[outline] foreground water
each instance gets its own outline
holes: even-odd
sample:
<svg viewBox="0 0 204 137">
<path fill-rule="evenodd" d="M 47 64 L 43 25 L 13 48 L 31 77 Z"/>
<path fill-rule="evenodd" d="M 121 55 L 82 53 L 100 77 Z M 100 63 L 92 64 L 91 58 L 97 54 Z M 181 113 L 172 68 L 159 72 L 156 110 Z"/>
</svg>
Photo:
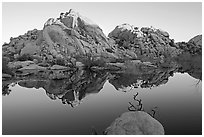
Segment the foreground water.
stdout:
<svg viewBox="0 0 204 137">
<path fill-rule="evenodd" d="M 2 106 L 2 128 L 3 134 L 92 134 L 93 128 L 99 135 L 120 115 L 124 112 L 128 112 L 129 102 L 136 106 L 138 102 L 134 100 L 134 95 L 138 94 L 137 98 L 142 100 L 143 107 L 145 111 L 151 114 L 153 112 L 152 109 L 156 110 L 155 117 L 163 126 L 165 130 L 165 134 L 202 134 L 202 85 L 201 81 L 192 77 L 188 74 L 175 73 L 173 77 L 169 77 L 168 82 L 165 84 L 149 88 L 118 88 L 118 91 L 116 85 L 110 84 L 108 80 L 104 80 L 105 82 L 102 87 L 97 90 L 91 90 L 95 92 L 86 93 L 81 101 L 78 101 L 71 99 L 78 95 L 68 95 L 67 99 L 72 101 L 74 105 L 65 103 L 59 97 L 55 97 L 50 94 L 46 93 L 44 89 L 40 87 L 40 88 L 29 87 L 29 83 L 22 83 L 10 84 L 9 87 L 11 90 L 10 94 L 2 98 L 3 105 Z M 61 86 L 63 86 L 62 82 Z"/>
</svg>

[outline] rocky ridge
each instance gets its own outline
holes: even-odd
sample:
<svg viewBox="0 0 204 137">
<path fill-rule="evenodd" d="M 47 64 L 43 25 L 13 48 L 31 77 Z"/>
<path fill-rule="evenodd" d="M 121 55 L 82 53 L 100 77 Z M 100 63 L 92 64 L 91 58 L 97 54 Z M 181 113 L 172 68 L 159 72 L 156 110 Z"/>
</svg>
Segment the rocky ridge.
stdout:
<svg viewBox="0 0 204 137">
<path fill-rule="evenodd" d="M 169 38 L 168 32 L 151 27 L 150 28 L 146 27 L 139 28 L 132 25 L 126 24 L 119 25 L 106 37 L 100 27 L 89 19 L 84 17 L 74 10 L 70 9 L 69 12 L 61 13 L 58 19 L 50 18 L 44 25 L 43 30 L 39 30 L 35 29 L 28 32 L 15 38 L 11 38 L 9 43 L 2 44 L 2 54 L 3 78 L 6 79 L 10 78 L 11 76 L 26 75 L 30 73 L 37 73 L 41 71 L 51 71 L 53 66 L 58 67 L 56 74 L 53 78 L 64 78 L 62 72 L 69 68 L 69 70 L 77 68 L 91 68 L 92 70 L 135 71 L 139 66 L 152 68 L 161 67 L 170 67 L 176 63 L 173 61 L 179 61 L 180 58 L 184 58 L 187 54 L 191 56 L 197 55 L 201 56 L 202 46 L 202 35 L 197 36 L 186 42 L 182 42 L 174 43 L 174 40 Z"/>
</svg>

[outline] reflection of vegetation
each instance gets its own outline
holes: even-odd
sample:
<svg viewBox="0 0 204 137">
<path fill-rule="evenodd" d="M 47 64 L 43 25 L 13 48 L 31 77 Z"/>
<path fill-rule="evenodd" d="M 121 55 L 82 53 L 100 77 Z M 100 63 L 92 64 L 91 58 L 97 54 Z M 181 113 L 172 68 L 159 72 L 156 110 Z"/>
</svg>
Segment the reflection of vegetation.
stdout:
<svg viewBox="0 0 204 137">
<path fill-rule="evenodd" d="M 147 72 L 139 72 L 131 74 L 127 73 L 111 73 L 115 76 L 113 78 L 108 81 L 111 83 L 118 91 L 118 89 L 122 89 L 124 87 L 131 87 L 138 88 L 136 87 L 146 88 L 150 88 L 156 86 L 160 86 L 158 85 L 164 84 L 168 82 L 168 78 L 173 75 L 171 74 L 177 71 L 177 69 L 175 66 L 174 68 L 160 69 L 162 68 L 154 69 L 151 73 Z"/>
<path fill-rule="evenodd" d="M 7 58 L 2 57 L 2 73 L 13 75 L 13 73 L 9 67 L 7 66 L 9 61 L 9 59 Z"/>
<path fill-rule="evenodd" d="M 25 61 L 29 60 L 32 61 L 33 59 L 31 55 L 29 54 L 24 54 L 16 59 L 19 61 Z"/>
<path fill-rule="evenodd" d="M 5 96 L 10 94 L 11 90 L 9 87 L 9 84 L 4 84 L 6 85 L 2 84 L 2 95 Z"/>
</svg>

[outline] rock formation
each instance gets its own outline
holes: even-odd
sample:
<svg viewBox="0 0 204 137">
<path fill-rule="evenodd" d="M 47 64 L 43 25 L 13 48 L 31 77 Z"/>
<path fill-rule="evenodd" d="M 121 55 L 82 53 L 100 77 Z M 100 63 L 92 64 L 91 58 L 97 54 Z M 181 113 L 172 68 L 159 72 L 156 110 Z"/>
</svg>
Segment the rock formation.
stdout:
<svg viewBox="0 0 204 137">
<path fill-rule="evenodd" d="M 15 38 L 11 38 L 9 44 L 5 43 L 2 47 L 2 58 L 3 73 L 9 74 L 7 75 L 3 75 L 4 79 L 8 79 L 8 76 L 15 76 L 16 72 L 19 72 L 27 70 L 39 70 L 36 72 L 48 70 L 54 65 L 65 66 L 69 68 L 78 67 L 82 67 L 95 69 L 118 70 L 126 70 L 133 67 L 130 65 L 140 65 L 148 67 L 169 67 L 173 59 L 178 57 L 182 53 L 187 51 L 192 55 L 197 54 L 201 54 L 202 45 L 201 40 L 201 35 L 191 39 L 188 43 L 182 42 L 178 43 L 174 43 L 174 40 L 169 38 L 169 34 L 167 32 L 151 27 L 150 28 L 144 27 L 140 28 L 126 24 L 119 25 L 109 34 L 109 38 L 106 37 L 100 27 L 85 17 L 84 17 L 72 9 L 65 13 L 61 13 L 58 19 L 50 18 L 44 25 L 43 31 L 35 29 L 28 32 Z M 52 78 L 61 78 L 60 71 Z"/>
<path fill-rule="evenodd" d="M 60 18 L 54 19 L 49 19 L 44 25 L 43 30 L 36 30 L 28 31 L 27 33 L 16 38 L 11 38 L 10 43 L 2 45 L 3 57 L 3 71 L 5 71 L 8 65 L 7 63 L 14 63 L 17 61 L 33 61 L 37 65 L 51 66 L 56 64 L 63 66 L 74 66 L 78 65 L 83 66 L 83 63 L 88 65 L 102 59 L 108 62 L 116 58 L 114 54 L 106 51 L 112 51 L 111 47 L 108 40 L 99 27 L 99 26 L 93 23 L 86 18 L 82 16 L 78 13 L 72 10 L 65 13 L 61 13 Z"/>
<path fill-rule="evenodd" d="M 177 48 L 182 50 L 184 52 L 188 52 L 192 55 L 202 55 L 202 35 L 198 35 L 194 37 L 187 42 L 180 42 L 176 43 Z"/>
<path fill-rule="evenodd" d="M 114 40 L 116 45 L 119 49 L 123 50 L 127 53 L 125 54 L 130 54 L 130 58 L 132 59 L 136 58 L 142 61 L 146 61 L 154 63 L 154 64 L 159 63 L 163 63 L 168 60 L 172 57 L 175 57 L 179 52 L 180 51 L 176 50 L 174 40 L 170 39 L 168 33 L 159 29 L 156 29 L 152 27 L 150 28 L 144 27 L 140 28 L 127 24 L 117 25 L 116 28 L 111 32 L 110 32 L 108 36 Z"/>
<path fill-rule="evenodd" d="M 111 124 L 106 130 L 106 134 L 111 135 L 164 135 L 164 129 L 162 125 L 155 119 L 145 112 L 143 111 L 136 111 L 134 112 L 126 112 L 124 113 Z"/>
</svg>

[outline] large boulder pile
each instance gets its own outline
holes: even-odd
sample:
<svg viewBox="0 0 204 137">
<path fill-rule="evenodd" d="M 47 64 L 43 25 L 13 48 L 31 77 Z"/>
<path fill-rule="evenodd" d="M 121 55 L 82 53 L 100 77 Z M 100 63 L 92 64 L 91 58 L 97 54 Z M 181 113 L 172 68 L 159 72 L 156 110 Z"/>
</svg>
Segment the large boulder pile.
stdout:
<svg viewBox="0 0 204 137">
<path fill-rule="evenodd" d="M 159 29 L 156 29 L 152 27 L 148 28 L 149 27 L 144 27 L 140 28 L 127 24 L 117 25 L 116 28 L 111 32 L 110 32 L 108 36 L 114 40 L 117 47 L 127 52 L 130 52 L 135 56 L 139 59 L 143 61 L 149 61 L 153 63 L 162 63 L 166 61 L 166 59 L 170 59 L 168 58 L 174 57 L 179 53 L 175 46 L 174 41 L 174 40 L 169 38 L 169 34 L 166 32 Z"/>
</svg>

